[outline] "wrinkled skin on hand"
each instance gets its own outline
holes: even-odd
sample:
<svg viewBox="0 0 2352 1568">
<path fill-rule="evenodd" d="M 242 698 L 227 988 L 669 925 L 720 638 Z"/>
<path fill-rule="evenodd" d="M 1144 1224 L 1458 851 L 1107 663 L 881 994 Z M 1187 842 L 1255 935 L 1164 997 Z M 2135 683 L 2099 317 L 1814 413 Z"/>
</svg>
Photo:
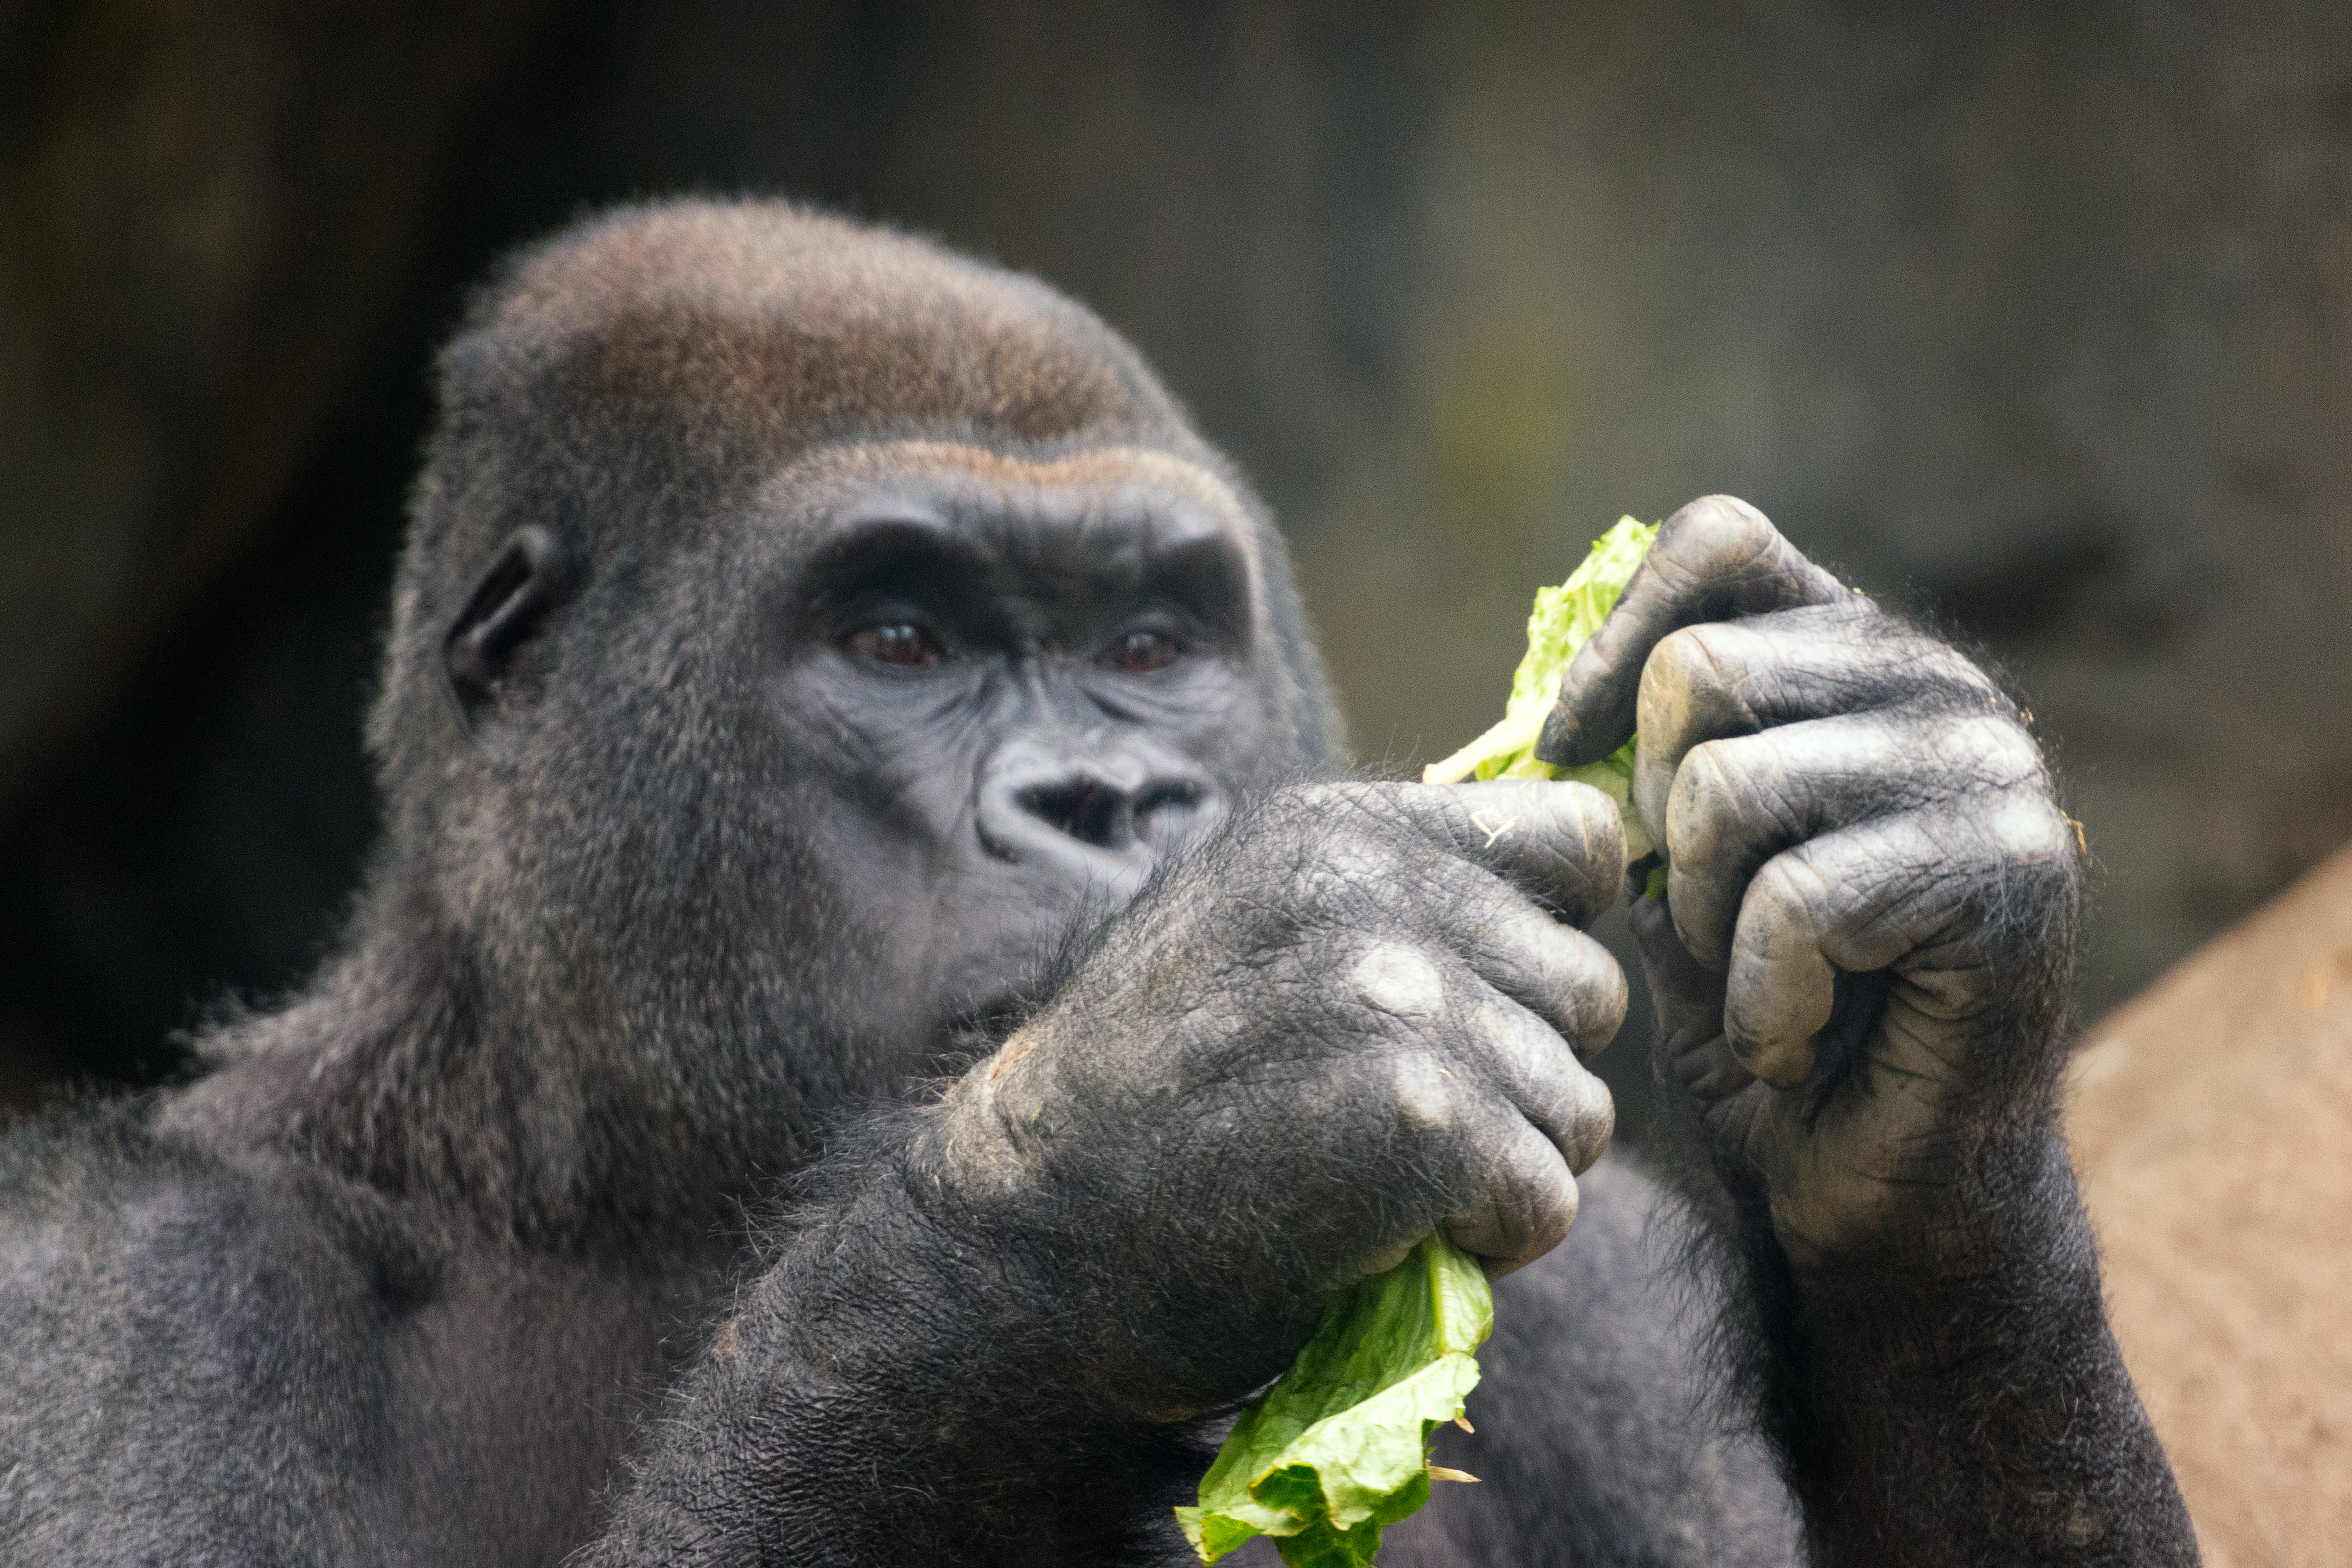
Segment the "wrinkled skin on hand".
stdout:
<svg viewBox="0 0 2352 1568">
<path fill-rule="evenodd" d="M 1149 1417 L 1233 1400 L 1276 1372 L 1333 1289 L 1393 1264 L 1434 1229 L 1503 1273 L 1535 1260 L 1565 1237 L 1579 1207 L 1575 1179 L 1603 1152 L 1614 1117 L 1606 1088 L 1578 1061 L 1610 1042 L 1625 1013 L 1626 983 L 1612 958 L 1581 930 L 1614 900 L 1625 863 L 1620 823 L 1606 796 L 1581 785 L 1496 784 L 1454 787 L 1348 784 L 1286 790 L 1246 811 L 1106 927 L 1049 1006 L 956 1085 L 916 1162 L 915 1192 L 935 1191 L 941 1217 L 957 1227 L 1035 1235 L 1050 1249 L 1091 1237 L 1106 1332 L 1077 1359 L 1106 1372 L 1108 1397 Z"/>
<path fill-rule="evenodd" d="M 1733 1280 L 1718 1325 L 1723 1369 L 1778 1448 L 1805 1516 L 1808 1560 L 1817 1563 L 2193 1563 L 2187 1518 L 2105 1322 L 2093 1239 L 2054 1121 L 2078 898 L 2078 845 L 2014 704 L 1955 650 L 1880 612 L 1796 552 L 1752 507 L 1718 496 L 1671 517 L 1613 615 L 1568 669 L 1538 754 L 1571 764 L 1605 755 L 1639 725 L 1635 804 L 1670 858 L 1665 902 L 1636 899 L 1633 921 L 1661 1018 L 1654 1068 L 1685 1132 L 1684 1184 Z"/>
<path fill-rule="evenodd" d="M 1662 1019 L 1661 1064 L 1734 1184 L 1762 1184 L 1778 1239 L 1799 1268 L 1833 1268 L 1885 1257 L 1913 1267 L 1973 1268 L 1964 1226 L 1990 1141 L 2037 1127 L 2062 1053 L 2053 1006 L 2073 949 L 2077 846 L 2019 711 L 1986 675 L 1953 649 L 1888 616 L 1797 552 L 1754 508 L 1719 496 L 1690 504 L 1670 519 L 1612 619 L 1571 665 L 1542 749 L 1548 760 L 1580 762 L 1605 752 L 1638 724 L 1635 801 L 1669 851 L 1666 903 L 1637 899 L 1633 913 Z"/>
</svg>

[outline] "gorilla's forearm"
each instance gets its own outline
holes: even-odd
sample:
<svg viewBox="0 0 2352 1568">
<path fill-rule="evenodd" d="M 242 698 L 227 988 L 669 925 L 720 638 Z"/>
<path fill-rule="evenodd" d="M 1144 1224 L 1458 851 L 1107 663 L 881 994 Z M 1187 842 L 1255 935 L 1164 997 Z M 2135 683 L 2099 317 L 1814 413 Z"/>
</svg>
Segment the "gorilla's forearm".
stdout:
<svg viewBox="0 0 2352 1568">
<path fill-rule="evenodd" d="M 582 1560 L 591 1563 L 835 1563 L 1134 1560 L 1144 1535 L 1177 1543 L 1167 1510 L 1206 1465 L 1211 1449 L 1188 1426 L 1108 1421 L 1086 1385 L 1089 1372 L 1068 1319 L 1089 1311 L 1053 1258 L 1007 1237 L 985 1237 L 944 1223 L 915 1190 L 929 1184 L 919 1118 L 895 1117 L 828 1162 L 816 1195 L 796 1211 L 785 1239 L 673 1399 L 662 1432 L 601 1540 Z"/>
<path fill-rule="evenodd" d="M 1805 1517 L 1812 1560 L 1822 1564 L 2193 1563 L 2198 1559 L 2185 1508 L 2109 1331 L 2102 1303 L 2093 1239 L 2061 1144 L 2046 1134 L 2015 1153 L 2011 1180 L 1994 1182 L 1978 1232 L 1959 1245 L 1986 1262 L 1965 1275 L 1879 1272 L 1807 1276 L 1790 1268 L 1760 1204 L 1743 1205 L 1730 1224 L 1749 1279 L 1750 1373 L 1762 1426 L 1780 1451 Z"/>
</svg>

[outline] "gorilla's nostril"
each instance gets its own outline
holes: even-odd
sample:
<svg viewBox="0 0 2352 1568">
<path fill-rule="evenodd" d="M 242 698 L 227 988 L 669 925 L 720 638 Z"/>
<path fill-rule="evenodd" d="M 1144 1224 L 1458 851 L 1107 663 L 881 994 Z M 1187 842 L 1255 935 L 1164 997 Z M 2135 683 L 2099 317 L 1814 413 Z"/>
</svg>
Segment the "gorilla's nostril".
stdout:
<svg viewBox="0 0 2352 1568">
<path fill-rule="evenodd" d="M 1138 794 L 1133 808 L 1134 815 L 1139 821 L 1164 808 L 1191 809 L 1200 805 L 1204 792 L 1199 784 L 1187 781 L 1171 781 L 1149 786 Z"/>
<path fill-rule="evenodd" d="M 1141 808 L 1123 791 L 1096 780 L 1081 780 L 1050 785 L 1035 786 L 1021 792 L 1015 799 L 1023 810 L 1072 837 L 1098 847 L 1121 849 L 1133 840 L 1136 816 Z"/>
<path fill-rule="evenodd" d="M 1137 837 L 1157 850 L 1165 850 L 1189 832 L 1189 825 L 1196 822 L 1206 802 L 1208 791 L 1199 783 L 1185 780 L 1156 781 L 1138 793 L 1132 810 L 1133 830 Z"/>
<path fill-rule="evenodd" d="M 1219 792 L 1210 776 L 1188 757 L 1137 735 L 1097 730 L 1082 731 L 1044 731 L 1010 740 L 983 761 L 974 796 L 974 828 L 989 854 L 1003 861 L 1056 866 L 1093 884 L 1114 873 L 1103 856 L 1117 858 L 1119 877 L 1181 847 L 1223 812 Z"/>
</svg>

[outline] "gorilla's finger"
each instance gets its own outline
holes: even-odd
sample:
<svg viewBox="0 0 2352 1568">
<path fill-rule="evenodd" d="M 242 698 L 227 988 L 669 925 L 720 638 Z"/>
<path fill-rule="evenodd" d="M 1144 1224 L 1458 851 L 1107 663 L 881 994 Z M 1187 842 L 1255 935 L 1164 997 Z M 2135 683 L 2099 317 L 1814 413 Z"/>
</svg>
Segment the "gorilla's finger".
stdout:
<svg viewBox="0 0 2352 1568">
<path fill-rule="evenodd" d="M 1756 1080 L 1738 1062 L 1722 1040 L 1726 976 L 1704 966 L 1690 955 L 1675 931 L 1669 911 L 1661 900 L 1643 899 L 1633 901 L 1628 913 L 1659 1019 L 1654 1059 L 1664 1084 L 1706 1105 L 1720 1102 L 1752 1086 Z"/>
<path fill-rule="evenodd" d="M 1675 931 L 1671 913 L 1664 900 L 1643 898 L 1631 901 L 1627 913 L 1642 962 L 1644 977 L 1655 1008 L 1661 1047 L 1670 1050 L 1719 1030 L 1726 976 L 1698 963 L 1683 944 Z"/>
<path fill-rule="evenodd" d="M 1704 742 L 1836 713 L 1859 712 L 1899 703 L 1997 711 L 2006 708 L 1994 683 L 1958 653 L 1856 602 L 1800 609 L 1759 619 L 1691 626 L 1664 637 L 1648 659 L 1638 687 L 1639 741 L 1633 795 L 1646 821 L 1664 822 L 1674 773 L 1691 748 Z"/>
<path fill-rule="evenodd" d="M 1772 857 L 1811 837 L 1868 819 L 1960 795 L 1991 797 L 2021 785 L 2039 791 L 2043 773 L 2038 750 L 2020 726 L 1996 714 L 1931 720 L 1899 712 L 1808 721 L 1741 737 L 1706 742 L 1690 751 L 1676 772 L 1664 816 L 1670 909 L 1682 941 L 1699 960 L 1720 970 L 1728 963 L 1735 922 L 1750 878 Z M 1964 808 L 1953 819 L 1959 828 L 1935 861 L 1912 868 L 1912 875 L 1947 875 L 1991 853 L 1971 828 L 1977 812 Z"/>
<path fill-rule="evenodd" d="M 1726 1038 L 1743 1066 L 1779 1089 L 1801 1085 L 1814 1070 L 1815 1038 L 1832 1019 L 1835 973 L 1863 973 L 1904 964 L 1925 952 L 1939 972 L 1910 988 L 1910 1005 L 1947 1017 L 1963 1010 L 1971 994 L 1980 1003 L 1988 974 L 1987 953 L 1968 950 L 1983 931 L 1989 882 L 2063 867 L 2074 846 L 2056 809 L 2039 795 L 2019 789 L 1980 819 L 1957 825 L 1942 814 L 1921 813 L 1859 824 L 1777 855 L 1755 876 L 1738 915 L 1728 967 L 1724 1011 Z"/>
<path fill-rule="evenodd" d="M 1541 1258 L 1568 1236 L 1580 1208 L 1580 1194 L 1575 1177 L 1559 1150 L 1536 1126 L 1497 1106 L 1493 1119 L 1475 1129 L 1472 1145 L 1483 1156 L 1456 1205 L 1440 1218 L 1438 1229 L 1456 1245 L 1481 1259 L 1489 1279 L 1498 1279 Z"/>
<path fill-rule="evenodd" d="M 1604 1153 L 1614 1128 L 1613 1100 L 1606 1085 L 1580 1064 L 1545 1019 L 1501 996 L 1489 996 L 1474 1008 L 1470 1021 L 1479 1049 L 1478 1061 L 1520 1113 L 1546 1137 L 1575 1174 L 1580 1174 Z"/>
<path fill-rule="evenodd" d="M 1558 764 L 1580 765 L 1602 759 L 1635 731 L 1638 685 L 1650 653 L 1666 636 L 1686 626 L 1842 600 L 1849 595 L 1837 580 L 1805 558 L 1755 509 L 1731 497 L 1712 496 L 1692 502 L 1670 517 L 1612 614 L 1571 661 L 1535 751 L 1539 759 Z"/>
<path fill-rule="evenodd" d="M 1624 974 L 1610 952 L 1588 934 L 1549 920 L 1529 903 L 1514 900 L 1478 917 L 1467 953 L 1472 967 L 1490 984 L 1541 1022 L 1549 1034 L 1565 1041 L 1580 1059 L 1589 1058 L 1608 1046 L 1622 1026 L 1629 998 Z"/>
<path fill-rule="evenodd" d="M 1622 821 L 1613 802 L 1588 784 L 1536 781 L 1494 781 L 1463 784 L 1396 786 L 1396 802 L 1421 832 L 1508 880 L 1559 919 L 1580 927 L 1589 924 L 1613 905 L 1622 888 L 1625 864 Z"/>
<path fill-rule="evenodd" d="M 1847 868 L 1831 841 L 1820 840 L 1773 858 L 1755 879 L 1740 913 L 1727 977 L 1724 1037 L 1741 1065 L 1752 1075 L 1780 1089 L 1799 1087 L 1811 1077 L 1817 1058 L 1814 1038 L 1829 1023 L 1834 1008 L 1834 968 L 1822 950 L 1823 930 L 1834 919 L 1830 907 L 1840 900 L 1823 878 Z M 1863 836 L 1882 838 L 1881 825 L 1870 825 Z"/>
</svg>

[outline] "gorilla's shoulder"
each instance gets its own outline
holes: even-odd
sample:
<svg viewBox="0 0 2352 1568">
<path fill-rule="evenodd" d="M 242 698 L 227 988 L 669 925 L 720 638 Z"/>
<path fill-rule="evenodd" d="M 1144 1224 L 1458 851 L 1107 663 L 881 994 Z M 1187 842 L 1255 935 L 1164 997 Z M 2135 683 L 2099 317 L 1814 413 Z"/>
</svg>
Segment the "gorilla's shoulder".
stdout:
<svg viewBox="0 0 2352 1568">
<path fill-rule="evenodd" d="M 156 1096 L 60 1103 L 0 1135 L 0 1335 L 17 1352 L 36 1343 L 79 1343 L 91 1352 L 198 1331 L 232 1340 L 245 1324 L 266 1335 L 267 1320 L 347 1296 L 394 1297 L 414 1290 L 413 1248 L 398 1245 L 406 1230 L 382 1197 L 283 1153 L 224 1150 L 155 1127 Z"/>
<path fill-rule="evenodd" d="M 0 1557 L 20 1562 L 224 1561 L 266 1539 L 287 1548 L 276 1560 L 320 1560 L 298 1529 L 317 1477 L 332 1477 L 333 1429 L 315 1413 L 362 1410 L 378 1381 L 387 1254 L 345 1188 L 282 1155 L 245 1157 L 154 1128 L 155 1096 L 57 1107 L 0 1136 Z M 273 1480 L 274 1466 L 291 1463 L 294 1484 Z"/>
<path fill-rule="evenodd" d="M 155 1136 L 150 1125 L 153 1097 L 138 1095 L 107 1100 L 79 1096 L 56 1101 L 0 1134 L 0 1250 L 5 1278 L 20 1278 L 28 1248 L 47 1233 L 104 1227 L 142 1192 L 166 1191 L 202 1175 L 205 1165 L 215 1163 L 190 1143 Z"/>
</svg>

